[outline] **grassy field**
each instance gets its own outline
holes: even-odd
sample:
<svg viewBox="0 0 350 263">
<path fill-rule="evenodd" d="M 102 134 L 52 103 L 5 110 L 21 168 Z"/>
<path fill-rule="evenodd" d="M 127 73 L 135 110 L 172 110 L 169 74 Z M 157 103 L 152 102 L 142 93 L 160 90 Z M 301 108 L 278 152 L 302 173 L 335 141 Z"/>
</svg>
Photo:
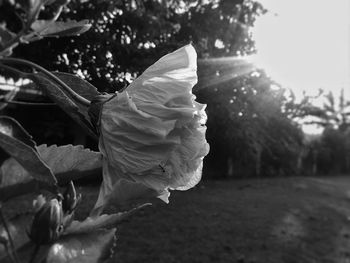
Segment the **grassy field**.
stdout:
<svg viewBox="0 0 350 263">
<path fill-rule="evenodd" d="M 350 177 L 305 178 L 299 177 L 280 179 L 260 179 L 233 181 L 203 181 L 196 188 L 186 192 L 173 192 L 168 205 L 158 202 L 152 206 L 143 210 L 128 221 L 119 226 L 116 262 L 130 263 L 135 262 L 203 262 L 273 263 L 332 262 L 350 262 Z M 83 187 L 85 205 L 80 208 L 80 216 L 84 217 L 97 194 L 97 187 Z"/>
</svg>

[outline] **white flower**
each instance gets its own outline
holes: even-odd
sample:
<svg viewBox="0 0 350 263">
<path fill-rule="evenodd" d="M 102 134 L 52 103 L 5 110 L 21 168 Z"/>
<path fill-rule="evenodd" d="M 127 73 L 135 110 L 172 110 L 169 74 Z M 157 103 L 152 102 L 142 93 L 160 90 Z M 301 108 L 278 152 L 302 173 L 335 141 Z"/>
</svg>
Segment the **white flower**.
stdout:
<svg viewBox="0 0 350 263">
<path fill-rule="evenodd" d="M 196 102 L 191 90 L 197 82 L 196 52 L 190 44 L 163 57 L 150 67 L 124 91 L 103 104 L 100 117 L 100 135 L 99 148 L 103 155 L 103 180 L 96 208 L 103 206 L 107 201 L 122 203 L 141 197 L 153 195 L 158 197 L 168 203 L 169 189 L 186 190 L 196 185 L 201 178 L 203 159 L 210 149 L 205 139 L 206 125 L 205 105 Z"/>
</svg>

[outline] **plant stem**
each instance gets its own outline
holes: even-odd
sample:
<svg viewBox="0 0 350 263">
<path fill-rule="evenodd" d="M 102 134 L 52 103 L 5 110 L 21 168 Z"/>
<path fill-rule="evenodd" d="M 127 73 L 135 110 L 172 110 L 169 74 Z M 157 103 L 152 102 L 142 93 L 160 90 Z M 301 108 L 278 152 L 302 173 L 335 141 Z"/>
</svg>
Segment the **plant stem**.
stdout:
<svg viewBox="0 0 350 263">
<path fill-rule="evenodd" d="M 1 60 L 0 58 L 0 62 L 11 64 L 19 64 L 31 67 L 43 73 L 52 80 L 53 80 L 58 84 L 74 99 L 78 102 L 86 106 L 90 106 L 90 101 L 81 96 L 75 92 L 65 83 L 60 79 L 50 72 L 44 68 L 30 61 L 22 59 L 14 58 L 2 58 Z M 26 76 L 27 77 L 31 79 L 31 78 L 30 74 L 25 74 Z"/>
<path fill-rule="evenodd" d="M 7 71 L 11 72 L 11 73 L 16 75 L 16 77 L 21 78 L 26 78 L 27 76 L 27 74 L 21 71 L 14 68 L 0 63 L 0 68 L 2 68 L 6 70 Z"/>
<path fill-rule="evenodd" d="M 21 43 L 27 43 L 31 41 L 34 36 L 40 34 L 40 32 L 33 32 L 31 33 L 30 32 L 32 24 L 37 20 L 41 8 L 38 8 L 39 12 L 32 19 L 26 23 L 24 23 L 24 22 L 20 16 L 16 13 L 16 17 L 17 16 L 21 19 L 22 25 L 22 29 L 17 34 L 17 35 L 7 42 L 5 44 L 1 49 L 0 51 L 0 55 L 9 49 L 13 49 Z M 61 13 L 63 9 L 63 6 L 61 6 L 51 20 L 46 25 L 41 31 L 42 31 L 46 30 L 49 26 L 57 20 Z M 28 35 L 25 34 L 29 33 Z M 22 39 L 25 38 L 27 39 Z"/>
<path fill-rule="evenodd" d="M 7 42 L 5 44 L 0 51 L 0 55 L 6 51 L 10 49 L 12 49 L 19 45 L 19 44 L 21 41 L 21 39 L 30 29 L 31 24 L 28 24 L 27 22 L 26 26 L 21 18 L 22 26 L 22 28 L 20 32 L 18 32 L 16 36 Z"/>
<path fill-rule="evenodd" d="M 8 226 L 5 218 L 2 212 L 2 207 L 0 202 L 0 218 L 3 223 L 5 231 L 7 232 L 8 239 L 10 244 L 13 255 L 13 257 L 16 263 L 19 263 L 18 255 L 17 255 L 13 240 Z"/>
</svg>

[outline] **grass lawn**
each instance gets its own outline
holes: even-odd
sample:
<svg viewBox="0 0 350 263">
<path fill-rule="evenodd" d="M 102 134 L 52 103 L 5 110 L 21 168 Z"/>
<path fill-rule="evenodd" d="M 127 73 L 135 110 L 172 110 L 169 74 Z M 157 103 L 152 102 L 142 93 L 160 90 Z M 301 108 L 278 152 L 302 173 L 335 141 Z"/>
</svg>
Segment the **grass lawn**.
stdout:
<svg viewBox="0 0 350 263">
<path fill-rule="evenodd" d="M 350 177 L 314 178 L 296 177 L 297 178 L 261 179 L 230 181 L 203 181 L 194 189 L 184 192 L 172 192 L 169 205 L 157 202 L 151 207 L 146 208 L 118 227 L 118 242 L 115 262 L 168 262 L 237 262 L 241 263 L 248 262 L 276 263 L 287 262 L 294 263 L 311 262 L 350 262 Z M 83 192 L 84 204 L 78 212 L 80 217 L 84 217 L 96 198 L 98 189 L 94 187 L 84 187 L 81 191 Z"/>
</svg>

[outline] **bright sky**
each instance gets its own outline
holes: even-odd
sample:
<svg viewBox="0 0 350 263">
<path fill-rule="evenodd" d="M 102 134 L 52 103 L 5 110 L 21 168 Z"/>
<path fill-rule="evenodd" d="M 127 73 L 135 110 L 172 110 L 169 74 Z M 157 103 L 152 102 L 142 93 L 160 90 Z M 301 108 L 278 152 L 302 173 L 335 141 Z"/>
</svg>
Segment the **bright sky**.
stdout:
<svg viewBox="0 0 350 263">
<path fill-rule="evenodd" d="M 342 87 L 350 100 L 350 26 L 350 0 L 344 0 L 259 0 L 271 12 L 258 20 L 254 29 L 253 34 L 258 52 L 258 64 L 267 70 L 269 75 L 283 85 L 291 88 L 299 95 L 304 89 L 310 94 L 315 94 L 320 87 L 326 90 L 332 90 L 338 93 Z"/>
</svg>

